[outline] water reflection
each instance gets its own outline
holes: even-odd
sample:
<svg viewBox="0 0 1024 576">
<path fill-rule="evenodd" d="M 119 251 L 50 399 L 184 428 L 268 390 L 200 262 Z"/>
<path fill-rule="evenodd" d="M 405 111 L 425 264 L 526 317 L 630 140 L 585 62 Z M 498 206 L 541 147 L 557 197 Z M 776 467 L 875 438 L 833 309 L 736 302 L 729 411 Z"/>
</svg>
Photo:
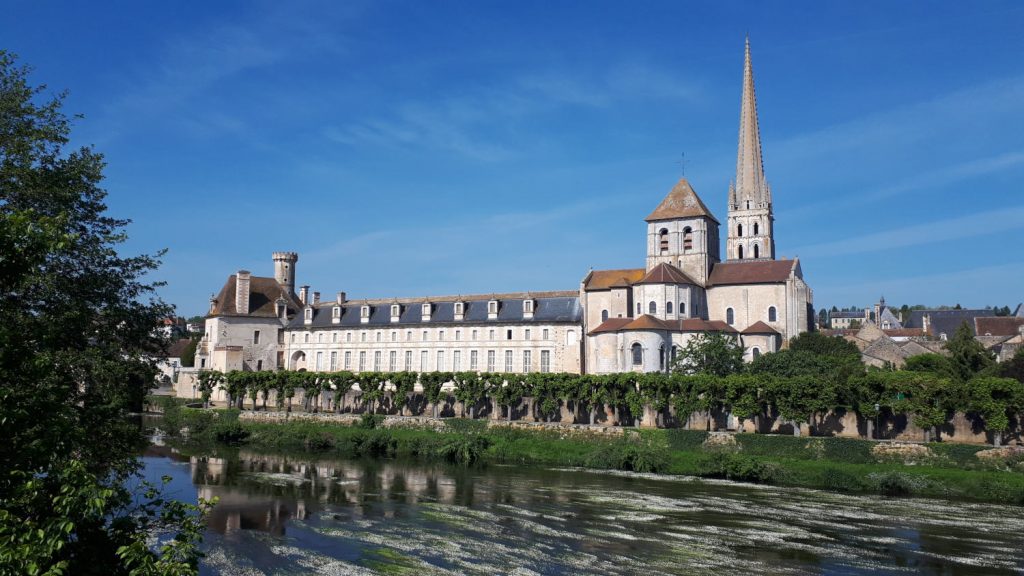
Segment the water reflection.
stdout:
<svg viewBox="0 0 1024 576">
<path fill-rule="evenodd" d="M 171 470 L 201 498 L 220 498 L 210 518 L 205 574 L 317 573 L 360 574 L 400 568 L 415 573 L 661 574 L 728 573 L 820 574 L 883 574 L 896 573 L 977 574 L 1018 573 L 1024 566 L 1016 541 L 1024 526 L 1018 509 L 923 500 L 896 500 L 673 478 L 494 466 L 479 470 L 396 461 L 349 461 L 247 451 L 186 458 L 155 447 L 146 461 L 153 473 Z"/>
</svg>

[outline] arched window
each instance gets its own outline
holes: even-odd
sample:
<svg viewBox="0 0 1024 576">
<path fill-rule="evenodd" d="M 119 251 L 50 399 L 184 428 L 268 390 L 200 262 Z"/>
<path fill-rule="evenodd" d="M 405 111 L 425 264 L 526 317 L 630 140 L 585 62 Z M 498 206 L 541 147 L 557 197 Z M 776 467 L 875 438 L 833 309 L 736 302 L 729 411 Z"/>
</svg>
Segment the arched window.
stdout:
<svg viewBox="0 0 1024 576">
<path fill-rule="evenodd" d="M 761 351 L 757 347 L 753 347 L 755 348 L 752 348 L 752 357 L 753 359 L 757 359 L 761 355 Z"/>
<path fill-rule="evenodd" d="M 682 316 L 686 314 L 686 303 L 684 302 L 680 302 L 679 305 L 679 315 Z"/>
<path fill-rule="evenodd" d="M 768 318 L 769 322 L 773 322 L 777 321 L 777 312 L 776 307 L 772 306 L 770 306 L 768 310 Z"/>
<path fill-rule="evenodd" d="M 756 221 L 753 226 L 753 233 L 756 237 L 759 233 L 759 225 Z"/>
<path fill-rule="evenodd" d="M 731 308 L 727 308 L 726 315 L 726 322 L 731 325 L 733 325 L 735 321 L 734 314 L 734 310 Z"/>
<path fill-rule="evenodd" d="M 743 246 L 738 246 L 738 259 L 743 259 Z"/>
<path fill-rule="evenodd" d="M 673 345 L 671 349 L 671 360 L 674 362 L 677 358 L 679 354 L 679 347 L 675 345 Z"/>
<path fill-rule="evenodd" d="M 663 345 L 659 349 L 659 369 L 664 371 L 665 367 L 666 361 L 665 353 L 665 349 Z"/>
<path fill-rule="evenodd" d="M 639 302 L 637 302 L 636 307 L 636 315 L 638 316 L 642 314 L 642 304 Z"/>
<path fill-rule="evenodd" d="M 601 318 L 602 322 L 607 321 L 609 315 L 608 310 L 602 310 L 601 314 Z"/>
<path fill-rule="evenodd" d="M 673 305 L 671 301 L 670 301 L 666 303 L 666 314 L 672 314 L 673 312 Z"/>
<path fill-rule="evenodd" d="M 737 225 L 737 236 L 742 237 L 743 235 L 743 227 L 741 223 Z"/>
<path fill-rule="evenodd" d="M 657 307 L 656 302 L 652 301 L 650 302 L 649 303 L 649 313 L 654 316 L 657 312 Z"/>
<path fill-rule="evenodd" d="M 759 246 L 755 244 L 753 247 L 753 255 L 754 259 L 759 258 Z"/>
<path fill-rule="evenodd" d="M 634 343 L 631 348 L 632 358 L 632 364 L 636 366 L 642 365 L 643 361 L 643 351 L 641 345 L 638 343 Z"/>
<path fill-rule="evenodd" d="M 693 236 L 691 227 L 688 226 L 683 229 L 683 251 L 685 252 L 691 250 L 692 246 Z"/>
<path fill-rule="evenodd" d="M 668 230 L 664 228 L 659 231 L 659 249 L 662 254 L 668 253 L 669 249 L 669 241 Z"/>
</svg>

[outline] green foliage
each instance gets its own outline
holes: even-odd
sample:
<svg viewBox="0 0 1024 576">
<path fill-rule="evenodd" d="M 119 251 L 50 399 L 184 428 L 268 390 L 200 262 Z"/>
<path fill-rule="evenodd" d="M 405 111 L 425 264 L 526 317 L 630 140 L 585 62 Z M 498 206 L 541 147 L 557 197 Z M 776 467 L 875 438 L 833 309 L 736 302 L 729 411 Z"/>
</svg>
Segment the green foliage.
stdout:
<svg viewBox="0 0 1024 576">
<path fill-rule="evenodd" d="M 680 353 L 673 367 L 673 371 L 689 374 L 709 374 L 717 376 L 725 376 L 743 371 L 743 360 L 744 348 L 740 345 L 735 337 L 719 332 L 709 332 L 690 339 Z"/>
<path fill-rule="evenodd" d="M 168 344 L 154 328 L 174 310 L 155 297 L 155 285 L 143 281 L 159 265 L 158 255 L 122 256 L 127 221 L 108 216 L 104 202 L 103 156 L 88 147 L 68 151 L 72 126 L 62 111 L 63 94 L 48 99 L 46 86 L 32 86 L 12 55 L 0 50 L 0 311 L 0 497 L 0 574 L 190 574 L 196 571 L 200 522 L 193 514 L 201 509 L 161 500 L 155 491 L 133 500 L 124 483 L 139 472 L 136 452 L 144 441 L 126 413 L 140 410 L 157 372 L 151 358 Z M 180 538 L 154 551 L 147 541 L 159 529 L 179 530 Z"/>
<path fill-rule="evenodd" d="M 588 467 L 640 472 L 645 473 L 656 473 L 666 471 L 670 462 L 667 448 L 651 441 L 631 438 L 624 438 L 614 442 L 606 442 L 598 444 L 596 449 L 588 456 L 586 463 Z"/>
<path fill-rule="evenodd" d="M 984 420 L 987 429 L 994 432 L 1003 432 L 1008 430 L 1010 425 L 1010 418 L 1019 415 L 1024 409 L 1024 384 L 1011 378 L 979 377 L 973 379 L 966 384 L 966 394 L 970 410 L 980 415 Z"/>
<path fill-rule="evenodd" d="M 953 337 L 949 339 L 945 347 L 950 354 L 950 364 L 954 374 L 959 382 L 966 382 L 985 369 L 991 366 L 995 362 L 992 353 L 986 350 L 982 344 L 975 338 L 972 330 L 965 320 L 958 328 Z"/>
<path fill-rule="evenodd" d="M 666 432 L 667 441 L 671 450 L 680 451 L 695 451 L 700 449 L 708 437 L 708 433 L 704 431 L 699 431 L 675 429 L 668 429 Z"/>
<path fill-rule="evenodd" d="M 243 443 L 250 435 L 249 431 L 237 421 L 231 422 L 221 422 L 213 428 L 213 434 L 216 441 L 222 443 L 230 445 L 237 445 Z"/>
<path fill-rule="evenodd" d="M 195 356 L 200 337 L 193 337 L 186 346 L 183 351 L 180 361 L 182 367 L 194 367 Z"/>
<path fill-rule="evenodd" d="M 373 429 L 380 428 L 383 424 L 385 417 L 384 415 L 380 415 L 368 413 L 363 413 L 360 417 L 360 419 L 356 426 L 363 429 Z"/>
<path fill-rule="evenodd" d="M 775 464 L 737 453 L 720 452 L 720 453 L 702 455 L 697 462 L 697 468 L 701 476 L 748 482 L 770 484 L 776 483 L 780 479 L 781 469 Z"/>
<path fill-rule="evenodd" d="M 825 335 L 820 332 L 804 332 L 791 339 L 789 349 L 795 351 L 805 351 L 821 356 L 845 358 L 851 357 L 860 358 L 860 352 L 856 345 L 842 337 Z"/>
<path fill-rule="evenodd" d="M 1020 347 L 1011 359 L 1000 364 L 997 375 L 1006 378 L 1012 378 L 1020 382 L 1024 383 L 1024 347 Z"/>
<path fill-rule="evenodd" d="M 438 455 L 449 462 L 467 465 L 473 464 L 481 460 L 483 454 L 490 444 L 490 440 L 486 436 L 476 435 L 450 435 L 438 448 Z"/>
<path fill-rule="evenodd" d="M 461 434 L 481 434 L 487 430 L 487 421 L 456 418 L 444 420 L 445 429 Z"/>
<path fill-rule="evenodd" d="M 835 467 L 830 466 L 822 470 L 820 483 L 822 487 L 828 490 L 842 492 L 855 492 L 863 490 L 864 484 L 860 477 L 843 468 Z"/>
</svg>

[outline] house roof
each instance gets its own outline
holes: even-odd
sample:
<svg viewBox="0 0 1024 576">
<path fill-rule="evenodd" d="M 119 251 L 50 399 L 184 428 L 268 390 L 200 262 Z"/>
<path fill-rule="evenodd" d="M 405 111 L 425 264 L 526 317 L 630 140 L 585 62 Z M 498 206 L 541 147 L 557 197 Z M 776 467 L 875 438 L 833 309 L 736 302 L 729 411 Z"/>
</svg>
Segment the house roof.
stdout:
<svg viewBox="0 0 1024 576">
<path fill-rule="evenodd" d="M 158 354 L 157 357 L 164 358 L 181 358 L 185 350 L 190 343 L 190 339 L 185 338 L 183 339 L 179 339 L 172 342 L 165 353 Z"/>
<path fill-rule="evenodd" d="M 639 284 L 681 284 L 696 285 L 698 284 L 694 281 L 679 268 L 670 264 L 662 263 L 653 268 L 641 279 L 634 283 Z"/>
<path fill-rule="evenodd" d="M 925 335 L 921 329 L 907 328 L 901 329 L 883 329 L 883 332 L 890 337 L 920 337 Z"/>
<path fill-rule="evenodd" d="M 708 321 L 697 318 L 674 320 L 664 320 L 648 315 L 643 315 L 637 318 L 615 318 L 607 320 L 590 332 L 591 335 L 600 333 L 639 330 L 663 330 L 673 332 L 720 332 L 737 333 L 736 329 L 722 321 Z"/>
<path fill-rule="evenodd" d="M 798 277 L 802 277 L 798 259 L 792 260 L 743 260 L 722 262 L 714 264 L 708 282 L 708 286 L 768 283 L 782 283 L 787 281 L 792 273 Z"/>
<path fill-rule="evenodd" d="M 323 302 L 313 307 L 313 321 L 309 324 L 305 323 L 304 314 L 297 314 L 287 326 L 291 329 L 318 328 L 337 328 L 346 329 L 361 328 L 404 327 L 420 325 L 531 323 L 579 323 L 582 319 L 582 311 L 577 292 L 567 292 L 562 296 L 539 296 L 535 293 L 519 294 L 512 298 L 507 295 L 480 295 L 460 297 L 456 300 L 442 300 L 438 298 L 430 298 L 410 300 L 396 299 L 349 301 L 340 305 L 341 315 L 338 323 L 333 323 L 333 308 L 338 306 L 334 301 Z M 528 298 L 534 300 L 535 304 L 532 318 L 525 318 L 523 308 L 523 301 Z M 488 319 L 488 304 L 489 300 L 497 300 L 499 304 L 497 318 Z M 432 303 L 430 320 L 423 321 L 421 303 Z M 464 302 L 463 320 L 455 320 L 455 302 Z M 391 307 L 395 303 L 401 307 L 397 322 L 391 322 Z M 370 306 L 370 315 L 366 323 L 361 322 L 361 307 Z"/>
<path fill-rule="evenodd" d="M 975 334 L 979 336 L 987 335 L 996 336 L 1011 336 L 1019 334 L 1022 327 L 1024 327 L 1024 318 L 1010 316 L 1008 317 L 978 317 L 974 319 L 975 329 Z"/>
<path fill-rule="evenodd" d="M 742 334 L 778 334 L 779 332 L 763 321 L 759 321 L 739 332 Z"/>
<path fill-rule="evenodd" d="M 214 299 L 208 317 L 221 316 L 238 316 L 277 317 L 275 303 L 278 298 L 284 298 L 287 306 L 289 315 L 294 314 L 299 310 L 302 304 L 273 278 L 252 276 L 250 280 L 249 313 L 237 313 L 236 308 L 236 287 L 237 275 L 230 275 L 219 293 Z"/>
<path fill-rule="evenodd" d="M 718 223 L 710 211 L 703 203 L 686 178 L 681 178 L 652 213 L 644 220 L 648 222 L 681 218 L 700 217 L 708 218 Z"/>
<path fill-rule="evenodd" d="M 977 309 L 949 309 L 947 310 L 911 310 L 908 319 L 903 323 L 904 328 L 913 328 L 922 329 L 924 325 L 924 317 L 929 316 L 929 334 L 933 336 L 944 334 L 951 338 L 962 323 L 966 322 L 975 335 L 974 318 L 991 316 L 991 310 Z"/>
<path fill-rule="evenodd" d="M 584 286 L 585 290 L 590 291 L 630 286 L 643 278 L 646 271 L 643 267 L 636 269 L 596 270 L 591 271 L 584 280 Z"/>
<path fill-rule="evenodd" d="M 844 311 L 830 312 L 829 315 L 830 318 L 843 318 L 860 319 L 864 319 L 865 315 L 865 310 L 860 310 L 858 311 Z"/>
</svg>

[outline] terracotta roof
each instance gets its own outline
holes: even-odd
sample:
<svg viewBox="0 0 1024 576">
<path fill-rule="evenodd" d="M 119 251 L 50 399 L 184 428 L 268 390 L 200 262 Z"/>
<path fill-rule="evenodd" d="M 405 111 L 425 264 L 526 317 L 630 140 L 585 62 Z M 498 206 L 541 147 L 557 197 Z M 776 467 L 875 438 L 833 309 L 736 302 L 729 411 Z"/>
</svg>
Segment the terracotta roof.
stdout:
<svg viewBox="0 0 1024 576">
<path fill-rule="evenodd" d="M 723 321 L 714 320 L 708 321 L 696 318 L 677 320 L 672 330 L 686 332 L 722 332 L 737 333 L 737 330 L 727 323 Z"/>
<path fill-rule="evenodd" d="M 705 217 L 718 222 L 701 200 L 687 180 L 683 177 L 675 185 L 659 205 L 645 220 L 649 222 L 653 221 L 692 217 Z"/>
<path fill-rule="evenodd" d="M 883 331 L 887 336 L 894 337 L 920 337 L 926 334 L 920 329 L 908 328 L 902 328 L 900 329 L 883 329 Z"/>
<path fill-rule="evenodd" d="M 754 324 L 741 331 L 742 334 L 778 334 L 779 332 L 763 321 L 759 321 Z"/>
<path fill-rule="evenodd" d="M 189 344 L 191 340 L 187 339 L 179 339 L 173 342 L 168 348 L 167 353 L 162 355 L 159 357 L 172 358 L 181 358 L 185 349 Z"/>
<path fill-rule="evenodd" d="M 1024 326 L 1024 318 L 1011 317 L 979 317 L 974 319 L 975 327 L 975 333 L 980 336 L 988 335 L 995 336 L 1013 336 L 1019 334 L 1022 326 Z"/>
<path fill-rule="evenodd" d="M 274 278 L 260 277 L 250 277 L 250 286 L 249 309 L 248 314 L 239 314 L 236 310 L 236 275 L 230 275 L 219 294 L 215 298 L 208 317 L 219 316 L 233 316 L 246 315 L 262 317 L 276 317 L 275 302 L 280 296 L 288 302 L 288 315 L 296 313 L 301 307 L 301 303 L 287 292 Z"/>
<path fill-rule="evenodd" d="M 694 281 L 681 270 L 673 265 L 665 263 L 661 263 L 653 268 L 640 280 L 635 284 L 682 284 L 695 285 L 698 284 Z"/>
<path fill-rule="evenodd" d="M 677 320 L 662 320 L 649 315 L 643 315 L 635 319 L 631 318 L 615 318 L 607 320 L 589 333 L 593 334 L 633 330 L 665 330 L 673 332 L 720 332 L 737 333 L 736 329 L 722 321 L 707 321 L 697 318 Z"/>
<path fill-rule="evenodd" d="M 663 321 L 655 317 L 645 314 L 635 319 L 631 322 L 623 327 L 624 330 L 664 330 L 668 328 Z"/>
<path fill-rule="evenodd" d="M 646 270 L 642 268 L 637 269 L 597 270 L 592 270 L 584 280 L 585 291 L 609 289 L 615 287 L 627 287 L 638 281 L 644 277 Z"/>
<path fill-rule="evenodd" d="M 767 283 L 784 283 L 790 276 L 791 271 L 795 273 L 797 277 L 802 277 L 798 259 L 794 260 L 746 260 L 722 262 L 714 264 L 708 282 L 708 286 Z"/>
<path fill-rule="evenodd" d="M 609 318 L 589 333 L 594 334 L 608 332 L 615 332 L 631 322 L 633 318 Z"/>
</svg>

